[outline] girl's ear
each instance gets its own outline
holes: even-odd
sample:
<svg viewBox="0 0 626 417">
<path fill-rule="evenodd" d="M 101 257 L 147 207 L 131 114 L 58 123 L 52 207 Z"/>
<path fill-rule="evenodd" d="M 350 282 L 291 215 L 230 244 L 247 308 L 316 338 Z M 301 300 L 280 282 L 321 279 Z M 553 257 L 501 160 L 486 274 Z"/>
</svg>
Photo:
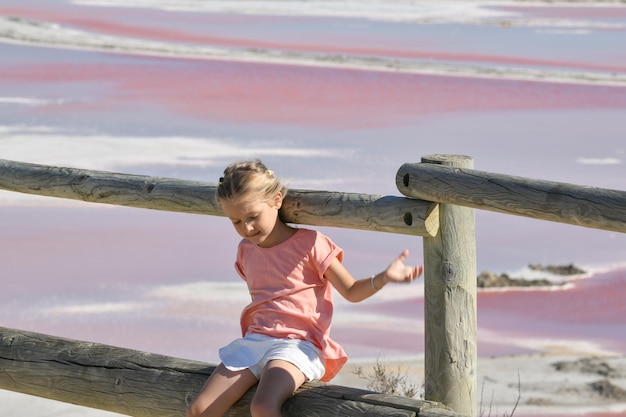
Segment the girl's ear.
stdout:
<svg viewBox="0 0 626 417">
<path fill-rule="evenodd" d="M 272 198 L 273 206 L 274 208 L 279 209 L 282 207 L 283 199 L 282 191 L 281 193 L 280 191 Z"/>
</svg>

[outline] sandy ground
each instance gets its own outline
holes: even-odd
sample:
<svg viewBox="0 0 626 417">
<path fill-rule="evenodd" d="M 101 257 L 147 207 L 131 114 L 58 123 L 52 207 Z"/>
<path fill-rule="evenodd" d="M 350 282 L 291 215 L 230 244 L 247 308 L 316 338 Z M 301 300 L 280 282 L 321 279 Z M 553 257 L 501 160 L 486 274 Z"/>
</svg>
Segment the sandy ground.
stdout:
<svg viewBox="0 0 626 417">
<path fill-rule="evenodd" d="M 558 416 L 570 415 L 607 416 L 626 416 L 626 355 L 601 357 L 560 353 L 556 354 L 540 354 L 487 358 L 480 358 L 478 365 L 477 399 L 479 408 L 478 415 L 491 416 L 510 415 L 519 399 L 514 415 L 519 416 L 547 415 Z M 71 417 L 75 416 L 96 417 L 116 416 L 117 414 L 94 410 L 7 391 L 0 390 L 0 410 L 4 416 L 12 417 L 27 416 L 53 417 L 58 416 Z M 423 358 L 388 359 L 379 358 L 378 363 L 387 367 L 390 376 L 406 376 L 406 385 L 414 385 L 421 389 L 424 380 Z M 351 361 L 333 381 L 334 385 L 344 385 L 368 389 L 372 374 L 371 369 L 377 363 L 371 361 Z M 356 371 L 360 366 L 364 374 L 360 377 Z"/>
<path fill-rule="evenodd" d="M 519 399 L 514 415 L 519 416 L 546 415 L 575 415 L 587 414 L 596 416 L 605 415 L 626 415 L 626 356 L 612 356 L 602 357 L 562 353 L 556 354 L 540 354 L 485 358 L 479 358 L 478 369 L 477 397 L 480 415 L 489 416 L 497 416 L 510 415 Z M 424 379 L 423 358 L 408 358 L 404 360 L 387 360 L 381 357 L 377 362 L 387 367 L 392 375 L 406 375 L 406 383 L 422 387 Z M 351 362 L 333 382 L 334 384 L 368 388 L 373 374 L 366 369 L 371 369 L 372 363 Z M 355 373 L 360 365 L 369 378 L 365 379 Z"/>
</svg>

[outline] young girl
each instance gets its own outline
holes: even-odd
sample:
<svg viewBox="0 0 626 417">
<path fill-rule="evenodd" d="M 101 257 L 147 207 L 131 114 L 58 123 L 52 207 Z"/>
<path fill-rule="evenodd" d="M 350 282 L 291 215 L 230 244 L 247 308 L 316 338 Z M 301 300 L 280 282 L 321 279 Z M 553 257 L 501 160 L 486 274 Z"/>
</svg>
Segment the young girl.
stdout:
<svg viewBox="0 0 626 417">
<path fill-rule="evenodd" d="M 240 323 L 243 337 L 234 341 L 219 351 L 221 363 L 212 374 L 187 412 L 188 417 L 221 416 L 254 385 L 259 383 L 250 406 L 252 417 L 271 416 L 280 417 L 282 404 L 306 381 L 315 380 L 328 381 L 335 376 L 348 359 L 341 347 L 328 336 L 333 311 L 332 286 L 347 300 L 356 302 L 369 298 L 389 282 L 411 282 L 422 273 L 423 267 L 408 267 L 404 263 L 409 251 L 404 251 L 382 272 L 367 278 L 355 280 L 341 263 L 344 252 L 326 236 L 313 230 L 291 227 L 281 220 L 279 213 L 286 191 L 274 174 L 259 160 L 233 163 L 227 167 L 217 189 L 217 201 L 242 239 L 238 247 L 235 268 L 247 284 L 252 300 L 242 313 Z"/>
</svg>

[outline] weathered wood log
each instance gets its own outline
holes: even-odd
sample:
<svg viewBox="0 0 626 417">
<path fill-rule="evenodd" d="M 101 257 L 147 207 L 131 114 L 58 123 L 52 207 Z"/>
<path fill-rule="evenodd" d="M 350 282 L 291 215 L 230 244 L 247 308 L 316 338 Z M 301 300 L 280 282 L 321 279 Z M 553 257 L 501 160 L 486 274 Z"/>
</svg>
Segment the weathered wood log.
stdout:
<svg viewBox="0 0 626 417">
<path fill-rule="evenodd" d="M 402 194 L 410 197 L 447 204 L 451 204 L 563 223 L 619 232 L 626 233 L 626 191 L 606 189 L 478 171 L 471 169 L 430 164 L 403 164 L 396 174 L 396 184 Z"/>
<path fill-rule="evenodd" d="M 38 195 L 80 200 L 90 202 L 169 211 L 223 216 L 224 214 L 215 201 L 216 184 L 185 180 L 57 167 L 10 161 L 0 159 L 0 189 Z M 285 221 L 292 223 L 339 227 L 423 236 L 435 236 L 439 225 L 437 204 L 403 197 L 321 191 L 289 190 L 280 214 Z"/>
<path fill-rule="evenodd" d="M 88 407 L 139 417 L 184 417 L 186 409 L 215 367 L 207 363 L 176 358 L 94 343 L 84 342 L 19 330 L 0 327 L 0 388 Z M 343 387 L 320 383 L 305 383 L 283 407 L 283 416 L 310 417 L 316 416 L 341 417 L 358 416 L 433 417 L 438 416 L 461 417 L 455 413 L 434 402 L 397 397 L 354 388 Z M 249 407 L 254 391 L 254 387 L 225 414 L 232 417 L 250 416 Z"/>
<path fill-rule="evenodd" d="M 477 311 L 476 252 L 474 210 L 456 205 L 440 204 L 440 230 L 438 236 L 423 239 L 425 275 L 424 279 L 425 321 L 425 399 L 443 403 L 459 413 L 467 415 L 475 415 L 476 409 L 477 363 Z M 450 155 L 434 155 L 421 158 L 425 164 L 442 164 L 454 168 L 472 168 L 473 160 L 469 157 Z"/>
<path fill-rule="evenodd" d="M 287 222 L 323 226 L 328 226 L 422 236 L 433 236 L 437 234 L 439 226 L 438 205 L 434 203 L 402 197 L 349 193 L 300 190 L 289 190 L 281 210 L 281 215 Z"/>
</svg>

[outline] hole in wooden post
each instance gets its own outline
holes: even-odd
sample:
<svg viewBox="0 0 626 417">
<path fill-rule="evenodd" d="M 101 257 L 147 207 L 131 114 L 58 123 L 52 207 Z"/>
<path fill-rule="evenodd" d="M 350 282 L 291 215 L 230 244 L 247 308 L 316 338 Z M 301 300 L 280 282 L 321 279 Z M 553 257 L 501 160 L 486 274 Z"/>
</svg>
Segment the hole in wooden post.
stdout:
<svg viewBox="0 0 626 417">
<path fill-rule="evenodd" d="M 405 187 L 408 187 L 409 185 L 409 181 L 410 177 L 409 174 L 405 174 L 403 178 L 403 183 Z"/>
<path fill-rule="evenodd" d="M 404 216 L 404 221 L 407 226 L 411 226 L 413 221 L 412 219 L 412 215 L 410 212 L 406 212 Z"/>
</svg>

